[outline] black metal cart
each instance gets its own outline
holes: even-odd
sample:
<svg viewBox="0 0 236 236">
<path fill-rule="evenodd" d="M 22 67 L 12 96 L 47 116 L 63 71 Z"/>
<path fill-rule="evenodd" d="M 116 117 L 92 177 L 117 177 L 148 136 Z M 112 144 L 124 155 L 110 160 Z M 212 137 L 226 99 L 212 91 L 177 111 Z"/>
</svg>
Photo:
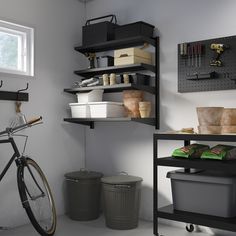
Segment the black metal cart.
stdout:
<svg viewBox="0 0 236 236">
<path fill-rule="evenodd" d="M 154 143 L 153 170 L 153 184 L 154 188 L 153 195 L 153 199 L 154 204 L 153 209 L 153 231 L 154 235 L 158 235 L 158 218 L 163 218 L 165 219 L 205 226 L 229 231 L 236 232 L 236 218 L 226 218 L 207 215 L 193 213 L 174 210 L 173 206 L 172 204 L 158 209 L 158 166 L 181 167 L 185 168 L 185 171 L 188 172 L 192 168 L 196 169 L 211 170 L 219 170 L 224 172 L 236 174 L 236 160 L 226 161 L 218 162 L 220 161 L 205 160 L 197 159 L 193 160 L 185 159 L 176 159 L 169 157 L 158 158 L 158 140 L 180 140 L 184 141 L 185 146 L 189 145 L 193 141 L 209 141 L 232 142 L 236 142 L 236 135 L 214 135 L 192 134 L 168 134 L 160 133 L 158 134 L 154 134 L 153 139 Z M 192 231 L 192 224 L 191 228 L 187 228 L 188 231 Z"/>
</svg>

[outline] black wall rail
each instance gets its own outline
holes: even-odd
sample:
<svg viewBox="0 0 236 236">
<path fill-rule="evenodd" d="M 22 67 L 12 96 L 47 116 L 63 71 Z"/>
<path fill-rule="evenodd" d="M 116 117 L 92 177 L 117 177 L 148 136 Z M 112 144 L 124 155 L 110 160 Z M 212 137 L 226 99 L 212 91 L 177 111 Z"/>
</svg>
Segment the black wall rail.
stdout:
<svg viewBox="0 0 236 236">
<path fill-rule="evenodd" d="M 27 82 L 27 87 L 23 89 L 21 89 L 15 92 L 9 91 L 1 91 L 0 89 L 0 100 L 17 101 L 29 101 L 29 94 L 27 93 L 22 93 L 22 91 L 27 91 L 29 86 Z M 3 82 L 1 79 L 0 88 L 4 87 L 3 86 Z"/>
</svg>

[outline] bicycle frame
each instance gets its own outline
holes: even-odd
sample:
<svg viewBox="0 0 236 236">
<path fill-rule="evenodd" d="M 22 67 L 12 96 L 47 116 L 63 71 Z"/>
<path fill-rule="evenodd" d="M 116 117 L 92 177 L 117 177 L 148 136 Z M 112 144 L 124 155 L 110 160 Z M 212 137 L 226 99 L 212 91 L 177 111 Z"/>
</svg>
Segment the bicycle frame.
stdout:
<svg viewBox="0 0 236 236">
<path fill-rule="evenodd" d="M 10 160 L 9 161 L 6 165 L 1 174 L 0 175 L 0 183 L 1 181 L 12 164 L 15 160 L 20 158 L 21 156 L 19 151 L 13 138 L 11 137 L 10 137 L 7 139 L 0 140 L 0 144 L 3 144 L 10 143 L 14 151 L 14 153 Z M 18 163 L 16 160 L 16 164 L 19 165 L 21 164 L 20 160 Z"/>
</svg>

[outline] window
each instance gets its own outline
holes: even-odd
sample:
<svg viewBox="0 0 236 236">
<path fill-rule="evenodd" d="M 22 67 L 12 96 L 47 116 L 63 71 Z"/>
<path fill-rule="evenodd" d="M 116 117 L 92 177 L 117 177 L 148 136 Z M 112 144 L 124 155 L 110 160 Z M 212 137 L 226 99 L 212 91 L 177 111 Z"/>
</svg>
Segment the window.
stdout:
<svg viewBox="0 0 236 236">
<path fill-rule="evenodd" d="M 0 20 L 0 73 L 4 73 L 21 75 L 32 76 L 34 75 L 34 29 L 24 26 Z"/>
</svg>

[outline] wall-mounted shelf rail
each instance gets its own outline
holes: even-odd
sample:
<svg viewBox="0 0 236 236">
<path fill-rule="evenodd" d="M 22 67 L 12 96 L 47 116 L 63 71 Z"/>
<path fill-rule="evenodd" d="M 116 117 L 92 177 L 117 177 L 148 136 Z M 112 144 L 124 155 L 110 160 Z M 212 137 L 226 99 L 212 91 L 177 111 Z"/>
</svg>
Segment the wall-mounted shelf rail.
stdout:
<svg viewBox="0 0 236 236">
<path fill-rule="evenodd" d="M 29 96 L 28 93 L 19 93 L 19 94 L 16 92 L 4 91 L 0 91 L 0 100 L 16 101 L 18 100 L 19 101 L 27 101 L 29 100 Z"/>
<path fill-rule="evenodd" d="M 173 205 L 169 205 L 165 207 L 158 209 L 158 167 L 159 166 L 182 167 L 186 169 L 192 169 L 215 170 L 224 172 L 229 173 L 236 174 L 236 160 L 226 161 L 221 161 L 194 159 L 195 160 L 187 159 L 175 159 L 171 157 L 158 157 L 158 140 L 180 140 L 184 141 L 184 146 L 189 145 L 193 141 L 205 141 L 236 142 L 236 135 L 220 135 L 186 134 L 178 134 L 158 133 L 154 135 L 153 142 L 154 146 L 153 165 L 153 184 L 154 188 L 153 195 L 154 200 L 153 211 L 153 219 L 154 223 L 153 228 L 154 235 L 158 235 L 158 218 L 162 218 L 170 220 L 195 224 L 225 230 L 236 232 L 236 218 L 225 218 L 194 213 L 189 212 L 177 211 L 173 209 Z"/>
<path fill-rule="evenodd" d="M 28 82 L 26 88 L 22 89 L 21 89 L 15 92 L 9 91 L 1 91 L 0 89 L 0 100 L 17 101 L 27 101 L 29 100 L 29 96 L 28 93 L 21 93 L 24 91 L 28 90 L 29 86 Z M 3 86 L 3 81 L 1 80 L 0 84 L 0 88 L 4 87 Z"/>
</svg>

